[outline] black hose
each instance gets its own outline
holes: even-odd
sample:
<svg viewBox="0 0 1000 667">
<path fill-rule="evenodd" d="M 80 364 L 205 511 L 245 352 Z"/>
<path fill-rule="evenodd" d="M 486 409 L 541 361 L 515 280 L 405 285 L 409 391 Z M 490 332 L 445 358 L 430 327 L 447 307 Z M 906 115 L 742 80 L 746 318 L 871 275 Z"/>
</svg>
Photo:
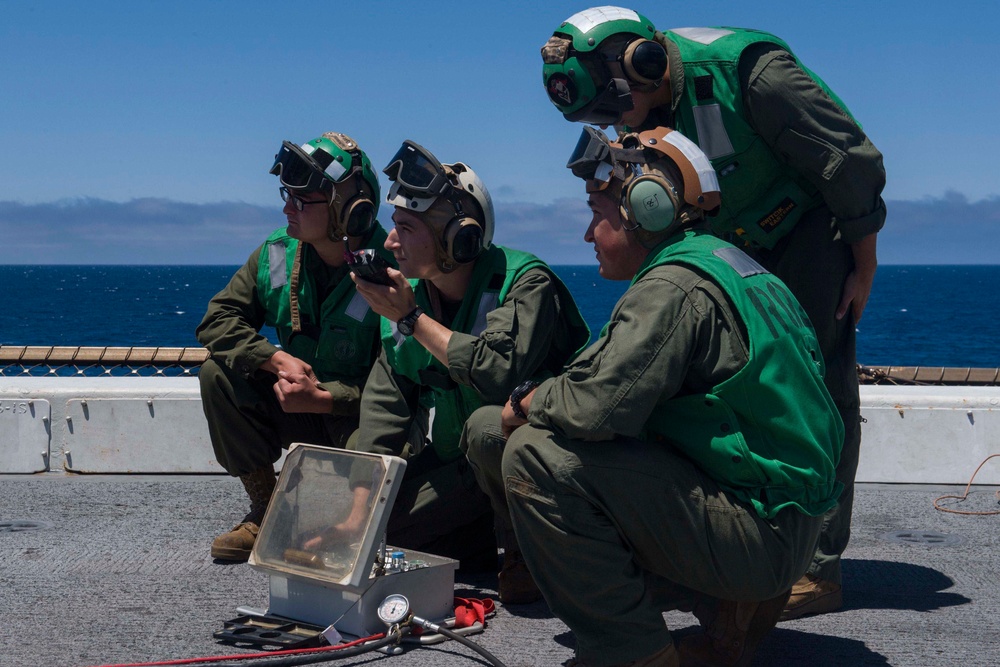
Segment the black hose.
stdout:
<svg viewBox="0 0 1000 667">
<path fill-rule="evenodd" d="M 420 626 L 433 632 L 439 633 L 450 639 L 455 640 L 473 650 L 479 654 L 496 667 L 506 667 L 506 665 L 493 655 L 491 652 L 468 639 L 451 630 L 416 616 L 412 616 L 411 622 Z"/>
<path fill-rule="evenodd" d="M 309 654 L 242 660 L 237 662 L 215 663 L 211 667 L 245 667 L 249 665 L 257 667 L 291 667 L 329 661 L 356 656 L 398 643 L 402 637 L 410 632 L 409 627 L 404 627 L 391 634 L 387 634 L 384 638 L 373 642 L 347 648 Z"/>
</svg>

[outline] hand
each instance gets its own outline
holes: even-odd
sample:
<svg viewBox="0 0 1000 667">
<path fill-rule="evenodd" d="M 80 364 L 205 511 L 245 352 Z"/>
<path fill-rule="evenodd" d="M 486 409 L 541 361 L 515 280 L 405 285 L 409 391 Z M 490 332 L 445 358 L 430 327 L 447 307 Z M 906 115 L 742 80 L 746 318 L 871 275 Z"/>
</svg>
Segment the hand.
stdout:
<svg viewBox="0 0 1000 667">
<path fill-rule="evenodd" d="M 505 438 L 509 438 L 514 431 L 521 426 L 527 423 L 527 420 L 517 416 L 514 412 L 509 399 L 502 410 L 501 419 L 501 429 Z M 521 399 L 520 406 L 524 414 L 529 414 L 531 402 L 536 389 L 535 388 Z"/>
<path fill-rule="evenodd" d="M 309 537 L 302 543 L 301 549 L 309 552 L 329 551 L 336 545 L 349 544 L 356 541 L 361 534 L 364 524 L 351 523 L 349 518 L 347 521 L 311 532 Z"/>
<path fill-rule="evenodd" d="M 377 314 L 393 322 L 400 320 L 411 312 L 416 306 L 415 297 L 412 288 L 401 272 L 390 267 L 386 271 L 393 284 L 389 286 L 379 284 L 364 280 L 351 273 L 351 277 L 357 287 L 357 290 Z"/>
<path fill-rule="evenodd" d="M 860 322 L 872 288 L 874 275 L 868 276 L 861 275 L 856 271 L 852 271 L 846 278 L 843 288 L 841 302 L 836 313 L 836 319 L 840 321 L 845 315 L 850 307 L 855 324 Z"/>
<path fill-rule="evenodd" d="M 871 291 L 877 266 L 877 234 L 873 233 L 852 244 L 851 248 L 855 263 L 855 268 L 847 277 L 843 286 L 841 302 L 836 312 L 836 319 L 840 320 L 845 316 L 849 308 L 851 308 L 855 324 L 860 322 Z"/>
<path fill-rule="evenodd" d="M 277 375 L 282 371 L 292 375 L 304 375 L 316 379 L 316 377 L 311 366 L 307 363 L 282 350 L 278 350 L 266 361 L 261 365 L 261 369 Z"/>
<path fill-rule="evenodd" d="M 303 549 L 313 551 L 324 547 L 329 544 L 353 542 L 363 531 L 369 512 L 370 489 L 359 485 L 353 489 L 353 502 L 349 516 L 343 521 L 331 527 L 325 529 L 305 541 L 302 546 Z"/>
<path fill-rule="evenodd" d="M 290 373 L 282 370 L 278 372 L 278 379 L 273 388 L 278 401 L 284 413 L 312 413 L 327 414 L 331 412 L 333 405 L 333 396 L 321 386 L 310 368 L 309 374 L 299 373 Z"/>
</svg>

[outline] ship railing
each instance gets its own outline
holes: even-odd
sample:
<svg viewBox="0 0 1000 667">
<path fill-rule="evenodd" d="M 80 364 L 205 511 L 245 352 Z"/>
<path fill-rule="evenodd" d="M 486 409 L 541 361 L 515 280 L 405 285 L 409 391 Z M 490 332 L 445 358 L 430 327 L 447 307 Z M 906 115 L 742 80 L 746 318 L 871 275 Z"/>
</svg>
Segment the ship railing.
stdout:
<svg viewBox="0 0 1000 667">
<path fill-rule="evenodd" d="M 866 366 L 858 365 L 857 369 L 860 383 L 872 385 L 922 385 L 937 386 L 948 385 L 971 386 L 1000 386 L 1000 368 L 952 367 L 908 366 Z"/>
<path fill-rule="evenodd" d="M 209 356 L 208 350 L 202 347 L 166 347 L 20 346 L 0 346 L 0 377 L 29 376 L 33 377 L 112 376 L 196 376 L 201 365 Z M 909 366 L 867 366 L 858 364 L 857 371 L 860 383 L 870 385 L 955 385 L 1000 386 L 1000 368 Z"/>
<path fill-rule="evenodd" d="M 209 355 L 208 350 L 202 347 L 83 347 L 61 346 L 0 346 L 0 377 L 71 377 L 75 376 L 92 377 L 106 376 L 119 377 L 194 376 Z"/>
</svg>

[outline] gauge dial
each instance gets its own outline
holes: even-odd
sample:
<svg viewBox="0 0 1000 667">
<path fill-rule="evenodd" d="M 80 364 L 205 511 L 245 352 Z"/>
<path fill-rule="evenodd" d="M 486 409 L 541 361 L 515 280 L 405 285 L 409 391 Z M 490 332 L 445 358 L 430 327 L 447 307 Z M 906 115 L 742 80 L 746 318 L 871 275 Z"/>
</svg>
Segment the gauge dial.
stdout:
<svg viewBox="0 0 1000 667">
<path fill-rule="evenodd" d="M 381 620 L 388 625 L 393 625 L 399 623 L 405 620 L 409 612 L 409 602 L 407 598 L 400 594 L 393 594 L 386 597 L 380 604 L 378 608 L 378 615 Z"/>
</svg>

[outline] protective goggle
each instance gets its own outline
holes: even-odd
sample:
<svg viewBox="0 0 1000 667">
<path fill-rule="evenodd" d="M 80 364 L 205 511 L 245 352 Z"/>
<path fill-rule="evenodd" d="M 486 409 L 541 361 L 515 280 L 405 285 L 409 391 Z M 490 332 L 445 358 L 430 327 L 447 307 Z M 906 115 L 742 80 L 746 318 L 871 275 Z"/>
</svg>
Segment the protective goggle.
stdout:
<svg viewBox="0 0 1000 667">
<path fill-rule="evenodd" d="M 409 140 L 405 140 L 400 148 L 383 171 L 394 184 L 398 184 L 400 190 L 416 198 L 433 198 L 450 195 L 453 186 L 441 163 L 428 151 L 421 146 Z"/>
<path fill-rule="evenodd" d="M 576 177 L 589 181 L 594 180 L 606 183 L 609 182 L 614 172 L 614 160 L 609 140 L 605 134 L 596 128 L 584 126 L 577 144 L 566 165 Z"/>
<path fill-rule="evenodd" d="M 303 151 L 302 148 L 286 140 L 282 142 L 282 146 L 269 173 L 279 176 L 280 183 L 290 189 L 310 191 L 332 191 L 333 183 L 326 175 L 324 171 L 314 159 Z"/>
<path fill-rule="evenodd" d="M 578 178 L 587 179 L 592 179 L 600 164 L 611 164 L 611 153 L 608 138 L 602 131 L 586 125 L 582 130 L 580 137 L 566 165 Z"/>
<path fill-rule="evenodd" d="M 581 122 L 604 126 L 614 125 L 620 122 L 623 114 L 633 108 L 633 102 L 628 82 L 621 78 L 612 78 L 595 96 L 590 102 L 576 111 L 562 114 L 569 122 Z"/>
</svg>

